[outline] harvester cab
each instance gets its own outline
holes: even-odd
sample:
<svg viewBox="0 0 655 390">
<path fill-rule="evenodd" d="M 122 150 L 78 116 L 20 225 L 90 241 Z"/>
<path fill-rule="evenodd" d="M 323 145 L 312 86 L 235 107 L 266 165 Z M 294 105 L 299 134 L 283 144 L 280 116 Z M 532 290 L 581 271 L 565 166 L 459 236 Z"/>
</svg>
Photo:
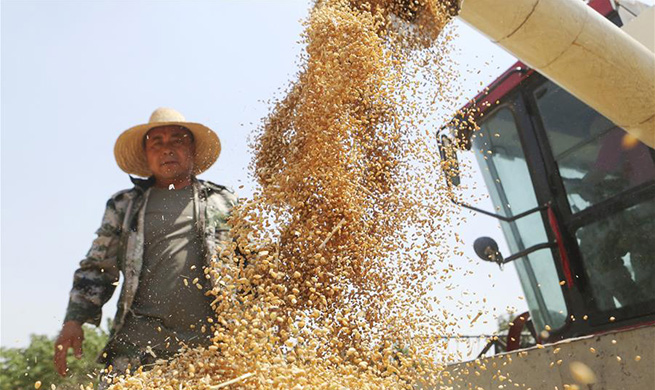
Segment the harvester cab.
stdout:
<svg viewBox="0 0 655 390">
<path fill-rule="evenodd" d="M 477 160 L 495 210 L 483 210 L 455 201 L 464 206 L 498 219 L 511 254 L 504 256 L 493 239 L 483 236 L 474 243 L 475 251 L 481 258 L 501 265 L 511 263 L 515 266 L 524 292 L 537 342 L 541 343 L 655 324 L 655 151 L 547 78 L 519 61 L 492 83 L 457 115 L 439 134 L 445 178 L 455 193 L 459 184 L 457 153 L 472 152 Z M 622 25 L 618 10 L 607 1 L 594 1 L 589 4 L 616 25 Z M 519 345 L 508 342 L 508 351 Z"/>
</svg>

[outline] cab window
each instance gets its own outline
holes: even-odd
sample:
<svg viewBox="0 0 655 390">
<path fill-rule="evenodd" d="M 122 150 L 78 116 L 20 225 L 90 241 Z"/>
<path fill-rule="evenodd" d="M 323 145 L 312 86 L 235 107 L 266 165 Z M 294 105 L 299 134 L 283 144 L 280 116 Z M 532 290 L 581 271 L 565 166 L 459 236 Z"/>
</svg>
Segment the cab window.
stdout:
<svg viewBox="0 0 655 390">
<path fill-rule="evenodd" d="M 603 116 L 552 82 L 546 81 L 534 94 L 540 117 L 562 180 L 572 216 L 584 211 L 592 214 L 591 222 L 576 228 L 575 232 L 590 288 L 590 298 L 597 310 L 607 312 L 628 307 L 637 315 L 655 301 L 655 201 L 651 199 L 626 207 L 622 210 L 610 212 L 604 202 L 621 197 L 626 198 L 637 189 L 655 184 L 655 163 L 653 150 L 637 140 Z"/>
<path fill-rule="evenodd" d="M 519 214 L 537 206 L 537 200 L 523 150 L 514 114 L 509 107 L 502 107 L 486 117 L 484 121 L 479 121 L 480 130 L 476 132 L 472 139 L 472 146 L 481 169 L 493 203 L 498 213 L 507 217 Z M 514 262 L 521 282 L 535 327 L 539 331 L 558 328 L 565 324 L 567 314 L 566 307 L 551 249 L 543 249 L 534 252 Z M 508 245 L 513 254 L 536 244 L 548 242 L 544 222 L 540 213 L 535 213 L 511 222 L 500 222 Z"/>
</svg>

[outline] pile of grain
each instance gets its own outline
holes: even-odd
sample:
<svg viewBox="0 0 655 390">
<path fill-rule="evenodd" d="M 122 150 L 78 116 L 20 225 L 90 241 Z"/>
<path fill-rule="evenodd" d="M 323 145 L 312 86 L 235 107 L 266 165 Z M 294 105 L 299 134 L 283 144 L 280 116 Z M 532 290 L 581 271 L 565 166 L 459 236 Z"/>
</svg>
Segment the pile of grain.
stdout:
<svg viewBox="0 0 655 390">
<path fill-rule="evenodd" d="M 234 211 L 232 219 L 234 241 L 205 272 L 214 283 L 216 318 L 212 320 L 213 346 L 183 352 L 171 362 L 160 362 L 154 369 L 117 379 L 113 389 L 214 389 L 223 388 L 264 389 L 366 388 L 373 389 L 413 388 L 418 383 L 436 383 L 439 373 L 439 363 L 449 358 L 440 354 L 438 337 L 450 326 L 431 294 L 434 283 L 449 277 L 450 265 L 439 262 L 452 252 L 446 245 L 449 204 L 438 174 L 435 129 L 426 127 L 447 87 L 449 73 L 440 61 L 448 52 L 447 35 L 441 32 L 452 14 L 451 3 L 437 0 L 381 1 L 318 0 L 311 13 L 304 37 L 307 45 L 299 78 L 270 114 L 254 141 L 253 171 L 259 185 L 256 195 Z"/>
</svg>

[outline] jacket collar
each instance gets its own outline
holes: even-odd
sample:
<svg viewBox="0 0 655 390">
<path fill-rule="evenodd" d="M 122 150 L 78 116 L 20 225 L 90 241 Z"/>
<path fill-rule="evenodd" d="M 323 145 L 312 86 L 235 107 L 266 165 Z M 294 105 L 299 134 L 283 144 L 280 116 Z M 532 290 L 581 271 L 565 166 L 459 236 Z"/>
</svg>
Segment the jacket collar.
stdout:
<svg viewBox="0 0 655 390">
<path fill-rule="evenodd" d="M 134 184 L 135 188 L 140 189 L 138 190 L 144 191 L 153 186 L 155 182 L 155 180 L 154 176 L 152 176 L 146 179 L 140 179 L 129 175 L 130 181 Z"/>
</svg>

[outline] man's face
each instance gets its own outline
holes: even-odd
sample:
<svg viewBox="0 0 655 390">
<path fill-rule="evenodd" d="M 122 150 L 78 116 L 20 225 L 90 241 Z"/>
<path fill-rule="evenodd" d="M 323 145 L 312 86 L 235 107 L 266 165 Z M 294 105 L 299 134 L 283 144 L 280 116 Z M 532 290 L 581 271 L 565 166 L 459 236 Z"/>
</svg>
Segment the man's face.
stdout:
<svg viewBox="0 0 655 390">
<path fill-rule="evenodd" d="M 148 165 L 158 182 L 167 181 L 184 180 L 189 178 L 192 174 L 194 166 L 195 147 L 192 135 L 190 131 L 180 126 L 160 126 L 152 129 L 147 133 L 144 144 L 145 151 Z"/>
</svg>

